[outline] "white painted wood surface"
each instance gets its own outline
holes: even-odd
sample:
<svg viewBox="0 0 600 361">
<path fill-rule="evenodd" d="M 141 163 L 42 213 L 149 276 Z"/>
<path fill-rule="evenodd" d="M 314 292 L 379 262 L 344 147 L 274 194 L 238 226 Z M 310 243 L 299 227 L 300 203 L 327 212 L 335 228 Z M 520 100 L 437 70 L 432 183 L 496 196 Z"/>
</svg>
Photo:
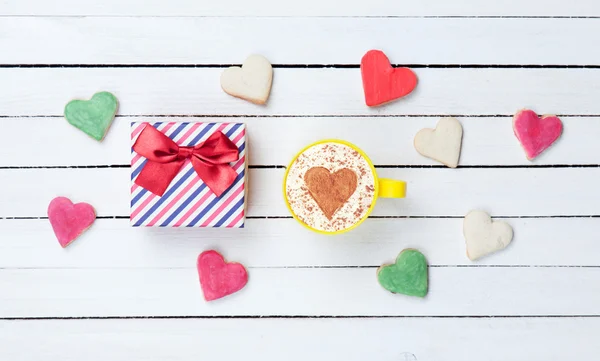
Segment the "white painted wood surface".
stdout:
<svg viewBox="0 0 600 361">
<path fill-rule="evenodd" d="M 243 290 L 219 302 L 210 305 L 203 300 L 194 266 L 197 255 L 192 254 L 189 258 L 190 267 L 174 269 L 139 268 L 65 269 L 10 269 L 0 273 L 0 287 L 12 290 L 0 296 L 0 305 L 4 317 L 83 317 L 124 316 L 403 316 L 470 316 L 595 315 L 600 301 L 600 293 L 592 285 L 600 276 L 600 268 L 430 267 L 428 271 L 430 280 L 428 296 L 424 299 L 398 296 L 384 290 L 376 281 L 376 268 L 249 268 L 251 280 Z M 394 255 L 381 261 L 388 264 L 395 259 Z"/>
<path fill-rule="evenodd" d="M 0 22 L 0 32 L 8 34 L 0 39 L 0 46 L 13 50 L 0 53 L 0 61 L 9 64 L 240 64 L 249 54 L 258 52 L 275 64 L 359 64 L 364 53 L 372 48 L 384 50 L 394 64 L 555 64 L 560 65 L 597 64 L 600 57 L 600 49 L 592 46 L 582 47 L 578 38 L 582 34 L 600 32 L 600 23 L 595 19 L 562 19 L 502 18 L 498 19 L 478 18 L 220 18 L 77 17 L 72 18 L 9 17 Z M 271 36 L 275 30 L 279 36 Z M 232 35 L 236 46 L 232 46 Z"/>
<path fill-rule="evenodd" d="M 24 268 L 80 269 L 113 267 L 118 268 L 189 268 L 198 249 L 217 248 L 227 253 L 228 257 L 239 261 L 252 268 L 321 267 L 372 267 L 391 260 L 398 249 L 412 247 L 421 249 L 433 266 L 545 266 L 596 266 L 598 262 L 595 252 L 581 252 L 598 246 L 595 232 L 600 222 L 597 218 L 583 218 L 512 218 L 507 220 L 518 232 L 512 245 L 504 251 L 472 263 L 465 256 L 464 241 L 462 237 L 462 219 L 371 219 L 355 231 L 340 239 L 311 233 L 297 226 L 292 219 L 248 219 L 246 229 L 235 229 L 225 232 L 214 229 L 207 230 L 159 228 L 139 229 L 131 228 L 127 219 L 100 219 L 94 225 L 93 231 L 86 235 L 86 241 L 74 243 L 65 251 L 48 241 L 53 235 L 45 220 L 0 220 L 0 234 L 18 234 L 20 242 L 0 242 L 0 261 L 3 267 L 19 269 Z"/>
<path fill-rule="evenodd" d="M 508 0 L 501 2 L 495 2 L 472 0 L 461 0 L 450 2 L 442 0 L 389 2 L 384 0 L 377 0 L 365 2 L 355 1 L 344 3 L 342 7 L 337 0 L 308 0 L 300 2 L 269 0 L 256 0 L 251 2 L 229 1 L 217 1 L 173 0 L 166 6 L 162 0 L 108 0 L 100 2 L 85 2 L 74 0 L 61 0 L 50 3 L 44 2 L 34 3 L 16 0 L 2 0 L 0 4 L 0 13 L 8 15 L 96 16 L 226 16 L 282 16 L 289 17 L 312 16 L 320 17 L 343 16 L 355 17 L 374 16 L 544 16 L 600 16 L 596 0 L 578 0 L 570 2 L 559 0 L 548 0 L 542 3 L 536 0 Z"/>
<path fill-rule="evenodd" d="M 593 336 L 600 331 L 600 264 L 599 259 L 600 99 L 600 52 L 589 44 L 600 29 L 600 4 L 592 0 L 483 2 L 474 0 L 411 2 L 306 1 L 301 3 L 274 1 L 120 1 L 86 2 L 69 0 L 24 2 L 0 0 L 0 132 L 0 360 L 189 360 L 193 359 L 254 360 L 401 360 L 405 351 L 420 360 L 597 360 L 599 349 Z M 242 121 L 248 124 L 250 155 L 248 220 L 246 229 L 134 229 L 129 227 L 129 122 L 143 120 L 159 121 Z M 380 200 L 372 217 L 354 231 L 339 237 L 326 237 L 308 232 L 289 218 L 280 193 L 284 167 L 299 149 L 315 140 L 332 137 L 345 139 L 361 146 L 378 166 L 379 175 L 407 180 L 409 198 L 400 201 Z M 381 47 L 395 64 L 412 64 L 420 80 L 416 91 L 407 98 L 373 110 L 364 105 L 358 64 L 364 51 Z M 259 107 L 228 96 L 220 90 L 218 78 L 223 68 L 257 51 L 275 63 L 273 90 L 267 106 Z M 197 254 L 211 247 L 249 267 L 250 283 L 241 293 L 210 305 L 203 302 L 194 265 Z M 423 300 L 388 294 L 376 282 L 376 266 L 392 261 L 402 248 L 419 248 L 430 263 L 430 294 Z M 96 143 L 68 125 L 60 115 L 68 99 L 89 97 L 96 90 L 112 90 L 120 100 L 119 114 L 103 143 Z M 516 233 L 508 249 L 474 263 L 466 259 L 461 217 L 473 208 L 481 208 L 510 222 Z M 566 128 L 560 141 L 533 163 L 527 161 L 511 130 L 511 115 L 522 107 L 561 115 Z M 442 115 L 457 115 L 465 130 L 459 170 L 445 169 L 414 151 L 411 140 L 419 129 L 433 126 Z M 83 237 L 64 250 L 59 247 L 44 216 L 48 202 L 57 194 L 92 203 L 101 217 Z"/>
<path fill-rule="evenodd" d="M 341 117 L 276 118 L 264 117 L 242 118 L 250 129 L 249 139 L 252 149 L 249 162 L 250 166 L 275 165 L 287 166 L 293 155 L 308 144 L 323 138 L 339 138 L 352 142 L 364 150 L 376 165 L 429 166 L 440 164 L 418 154 L 413 147 L 414 136 L 422 128 L 435 127 L 439 117 L 376 117 Z M 232 117 L 144 117 L 117 117 L 111 127 L 110 133 L 102 143 L 90 143 L 87 136 L 71 126 L 60 116 L 50 118 L 36 117 L 16 117 L 3 120 L 6 132 L 0 132 L 0 144 L 9 144 L 14 141 L 14 134 L 27 132 L 30 141 L 45 149 L 40 153 L 36 147 L 24 147 L 17 152 L 11 147 L 0 147 L 0 167 L 21 166 L 52 166 L 127 165 L 130 161 L 130 122 L 135 121 L 179 121 L 232 122 L 240 119 Z M 565 127 L 564 136 L 546 153 L 538 157 L 533 163 L 527 160 L 512 131 L 512 116 L 496 117 L 459 117 L 464 130 L 464 139 L 459 165 L 464 166 L 516 166 L 587 165 L 598 164 L 598 154 L 593 151 L 600 129 L 600 117 L 561 117 Z M 47 136 L 51 131 L 61 135 L 61 142 Z M 394 142 L 387 147 L 380 146 L 390 140 L 390 134 L 394 135 Z M 282 138 L 278 135 L 287 132 L 295 133 L 293 137 Z M 85 149 L 85 153 L 70 151 L 74 148 Z M 375 131 L 365 132 L 364 126 L 372 127 Z"/>
<path fill-rule="evenodd" d="M 539 112 L 563 115 L 600 115 L 600 102 L 596 101 L 600 86 L 600 73 L 595 69 L 533 69 L 529 68 L 511 69 L 495 69 L 422 68 L 415 71 L 419 79 L 419 85 L 412 93 L 403 99 L 385 106 L 371 109 L 365 106 L 359 69 L 275 69 L 271 96 L 267 105 L 263 107 L 239 100 L 226 94 L 220 89 L 219 78 L 222 69 L 166 68 L 51 68 L 0 68 L 0 77 L 9 87 L 0 88 L 0 96 L 3 100 L 1 114 L 11 116 L 62 115 L 64 104 L 73 98 L 81 98 L 100 90 L 110 90 L 121 100 L 119 114 L 124 115 L 332 115 L 347 117 L 357 115 L 511 115 L 526 106 Z"/>
<path fill-rule="evenodd" d="M 8 360 L 29 361 L 43 354 L 46 359 L 73 361 L 85 360 L 104 361 L 109 354 L 114 361 L 147 360 L 206 360 L 211 350 L 216 349 L 220 358 L 227 360 L 251 359 L 252 355 L 260 355 L 260 359 L 275 360 L 284 355 L 288 361 L 302 361 L 315 357 L 336 356 L 343 360 L 362 361 L 376 357 L 382 360 L 408 360 L 405 354 L 412 354 L 419 360 L 505 361 L 509 360 L 594 360 L 593 349 L 584 347 L 592 343 L 600 322 L 598 318 L 396 318 L 370 319 L 182 319 L 121 320 L 15 321 L 5 322 L 0 331 L 0 337 L 5 343 L 2 353 Z M 24 337 L 35 347 L 21 347 Z M 232 339 L 237 340 L 233 348 Z"/>
<path fill-rule="evenodd" d="M 378 169 L 379 177 L 406 180 L 409 193 L 405 199 L 379 199 L 372 216 L 463 216 L 472 208 L 483 208 L 495 216 L 584 216 L 597 215 L 600 193 L 597 189 L 600 168 L 592 168 L 492 169 L 461 169 L 457 170 L 443 169 Z M 48 203 L 58 193 L 80 201 L 86 201 L 94 205 L 99 216 L 129 216 L 130 198 L 130 168 L 88 169 L 71 169 L 12 169 L 3 171 L 3 181 L 11 186 L 0 188 L 0 217 L 40 217 L 45 215 Z M 248 175 L 252 181 L 249 185 L 248 215 L 257 217 L 290 215 L 284 203 L 281 187 L 285 169 L 250 169 Z M 42 179 L 45 187 L 31 187 L 31 179 Z M 571 187 L 563 187 L 565 183 L 574 185 L 579 193 L 574 195 Z M 98 184 L 91 193 L 90 184 Z"/>
</svg>

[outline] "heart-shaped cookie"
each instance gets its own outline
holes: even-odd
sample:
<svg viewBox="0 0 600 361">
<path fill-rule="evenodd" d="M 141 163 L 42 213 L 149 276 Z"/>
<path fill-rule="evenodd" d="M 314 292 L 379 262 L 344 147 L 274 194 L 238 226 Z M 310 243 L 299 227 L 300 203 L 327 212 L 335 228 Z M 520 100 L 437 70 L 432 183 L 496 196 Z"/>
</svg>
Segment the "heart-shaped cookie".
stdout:
<svg viewBox="0 0 600 361">
<path fill-rule="evenodd" d="M 54 232 L 60 244 L 63 248 L 67 246 L 92 225 L 96 218 L 95 210 L 92 206 L 86 203 L 81 203 L 73 204 L 67 197 L 57 197 L 52 200 L 49 205 L 47 211 L 48 217 Z"/>
<path fill-rule="evenodd" d="M 382 51 L 376 50 L 369 50 L 363 57 L 361 61 L 361 70 L 366 106 L 377 106 L 391 101 L 407 95 L 413 91 L 417 84 L 417 76 L 411 69 L 405 68 L 396 68 L 392 67 L 387 57 Z"/>
<path fill-rule="evenodd" d="M 427 263 L 424 255 L 416 249 L 405 249 L 397 257 L 395 264 L 382 266 L 378 269 L 377 274 L 378 280 L 382 287 L 391 292 L 420 297 L 425 297 L 428 291 L 428 280 Z"/>
<path fill-rule="evenodd" d="M 551 115 L 545 115 L 540 118 L 534 111 L 525 109 L 517 112 L 513 118 L 513 127 L 514 133 L 525 151 L 527 159 L 532 160 L 553 144 L 560 136 L 563 129 L 563 125 L 561 121 L 558 117 Z"/>
<path fill-rule="evenodd" d="M 424 156 L 440 162 L 451 168 L 456 168 L 460 156 L 463 130 L 459 121 L 454 118 L 442 118 L 437 124 L 435 129 L 426 128 L 421 130 L 415 135 L 414 142 L 414 146 L 417 151 Z"/>
<path fill-rule="evenodd" d="M 236 97 L 247 100 L 256 104 L 265 104 L 269 96 L 271 88 L 273 75 L 273 70 L 271 65 L 267 59 L 260 55 L 251 55 L 246 59 L 241 67 L 230 67 L 223 72 L 220 79 L 221 86 L 224 91 L 229 94 Z"/>
<path fill-rule="evenodd" d="M 118 106 L 117 98 L 112 94 L 108 92 L 100 92 L 93 95 L 91 99 L 87 101 L 81 100 L 73 100 L 67 104 L 64 111 L 64 115 L 67 121 L 74 126 L 98 141 L 102 141 L 108 130 L 116 114 Z"/>
<path fill-rule="evenodd" d="M 470 260 L 475 260 L 479 258 L 503 249 L 511 243 L 513 236 L 513 231 L 511 226 L 505 222 L 495 221 L 491 219 L 490 215 L 483 211 L 475 210 L 470 212 L 465 216 L 463 226 L 463 233 L 466 241 L 467 255 Z"/>
<path fill-rule="evenodd" d="M 247 272 L 243 265 L 236 263 L 226 263 L 222 255 L 213 250 L 208 250 L 200 254 L 197 260 L 197 268 L 200 282 L 204 297 L 206 301 L 212 301 L 226 296 L 241 290 L 247 284 L 248 278 Z"/>
<path fill-rule="evenodd" d="M 308 170 L 305 174 L 304 179 L 310 194 L 327 218 L 331 220 L 336 211 L 342 207 L 355 191 L 357 186 L 358 181 L 356 173 L 349 169 L 345 168 L 332 173 L 327 168 L 321 167 L 315 167 Z"/>
</svg>

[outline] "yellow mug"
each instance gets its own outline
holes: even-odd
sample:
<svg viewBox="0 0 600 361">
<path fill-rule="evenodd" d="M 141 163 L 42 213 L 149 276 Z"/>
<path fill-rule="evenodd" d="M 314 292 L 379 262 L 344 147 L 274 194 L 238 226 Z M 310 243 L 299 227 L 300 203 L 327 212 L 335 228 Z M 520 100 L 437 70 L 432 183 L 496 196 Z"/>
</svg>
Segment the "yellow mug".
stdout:
<svg viewBox="0 0 600 361">
<path fill-rule="evenodd" d="M 345 233 L 359 226 L 370 214 L 375 206 L 378 197 L 391 198 L 404 198 L 406 194 L 406 183 L 402 181 L 382 178 L 378 178 L 374 165 L 365 153 L 353 144 L 342 140 L 329 139 L 319 141 L 309 145 L 296 154 L 287 167 L 283 182 L 283 194 L 286 205 L 293 217 L 306 228 L 321 234 L 333 235 Z M 349 204 L 349 207 L 358 207 L 353 214 L 357 219 L 349 220 L 341 217 L 332 221 L 333 214 L 347 206 L 345 202 L 355 195 L 358 189 L 358 183 L 344 202 L 334 211 L 331 217 L 327 217 L 323 208 L 308 190 L 308 186 L 305 182 L 305 175 L 312 168 L 326 168 L 331 174 L 331 167 L 326 166 L 328 161 L 339 168 L 349 159 L 356 159 L 357 164 L 352 166 L 358 169 L 369 184 L 372 179 L 372 186 L 361 185 L 361 189 L 368 193 L 370 205 L 363 207 L 359 204 Z M 311 226 L 302 217 L 298 216 L 291 203 L 303 203 L 298 207 L 302 207 L 311 219 L 317 217 L 320 221 Z M 305 203 L 310 197 L 317 205 L 317 209 Z M 341 225 L 342 229 L 338 229 L 332 225 Z M 362 182 L 357 176 L 355 182 Z M 297 198 L 301 201 L 291 200 L 289 198 Z M 328 157 L 323 154 L 328 151 Z M 365 199 L 359 195 L 359 200 Z M 311 168 L 307 169 L 306 163 Z M 369 171 L 372 178 L 368 176 Z M 316 160 L 320 156 L 320 160 Z"/>
</svg>

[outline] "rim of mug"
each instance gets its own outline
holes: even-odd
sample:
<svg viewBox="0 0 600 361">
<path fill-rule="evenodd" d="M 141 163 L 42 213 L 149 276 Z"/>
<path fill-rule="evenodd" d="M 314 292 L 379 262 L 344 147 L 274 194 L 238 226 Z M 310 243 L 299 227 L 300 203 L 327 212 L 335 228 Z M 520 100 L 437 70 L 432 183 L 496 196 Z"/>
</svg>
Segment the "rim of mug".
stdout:
<svg viewBox="0 0 600 361">
<path fill-rule="evenodd" d="M 378 199 L 379 187 L 379 179 L 373 163 L 364 151 L 352 143 L 344 140 L 336 139 L 324 139 L 310 144 L 306 146 L 298 152 L 295 155 L 286 168 L 283 181 L 283 197 L 287 208 L 293 218 L 306 228 L 314 232 L 327 235 L 336 235 L 345 233 L 350 231 L 362 224 L 369 216 L 373 210 Z M 321 230 L 311 227 L 304 222 L 296 215 L 291 206 L 287 197 L 287 178 L 292 165 L 294 164 L 298 157 L 310 148 L 325 143 L 335 143 L 345 145 L 358 152 L 366 161 L 370 168 L 374 178 L 374 191 L 373 200 L 369 208 L 363 217 L 357 222 L 351 226 L 342 230 L 336 231 L 327 231 Z"/>
</svg>

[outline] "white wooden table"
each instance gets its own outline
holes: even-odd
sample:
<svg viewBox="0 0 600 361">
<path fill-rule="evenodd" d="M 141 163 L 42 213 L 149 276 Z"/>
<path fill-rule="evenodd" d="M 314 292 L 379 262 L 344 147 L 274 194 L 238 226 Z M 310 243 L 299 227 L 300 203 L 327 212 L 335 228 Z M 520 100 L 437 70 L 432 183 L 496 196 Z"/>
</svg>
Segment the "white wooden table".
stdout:
<svg viewBox="0 0 600 361">
<path fill-rule="evenodd" d="M 404 360 L 407 352 L 420 361 L 598 360 L 600 352 L 597 336 L 600 331 L 600 49 L 596 42 L 600 29 L 600 3 L 596 0 L 471 0 L 357 1 L 321 0 L 289 1 L 105 0 L 99 3 L 77 0 L 36 1 L 0 0 L 0 273 L 0 361 L 37 360 L 287 360 Z M 250 200 L 245 230 L 189 229 L 134 229 L 129 227 L 129 122 L 143 120 L 240 121 L 247 123 L 250 143 Z M 381 200 L 371 220 L 347 235 L 331 238 L 309 233 L 288 216 L 280 191 L 284 167 L 299 148 L 325 137 L 343 138 L 362 147 L 378 166 L 380 175 L 407 180 L 410 194 L 405 201 Z M 371 110 L 364 105 L 358 63 L 368 49 L 383 49 L 394 64 L 408 64 L 419 76 L 419 85 L 411 97 Z M 208 305 L 202 299 L 194 263 L 198 253 L 211 247 L 249 267 L 250 283 L 241 293 Z M 223 67 L 241 63 L 250 53 L 264 54 L 276 67 L 270 104 L 263 108 L 225 95 L 218 84 Z M 376 283 L 376 266 L 390 261 L 407 246 L 421 249 L 430 263 L 430 293 L 424 300 L 389 294 Z M 508 220 L 515 230 L 514 243 L 504 251 L 473 264 L 465 256 L 461 217 L 476 207 Z M 119 114 L 104 142 L 98 144 L 70 126 L 61 116 L 64 105 L 72 98 L 85 98 L 99 90 L 112 91 L 120 100 Z M 446 169 L 418 155 L 412 145 L 413 134 L 447 114 L 458 116 L 465 129 L 460 169 Z M 562 139 L 534 163 L 528 162 L 511 130 L 511 115 L 522 107 L 560 115 L 566 125 Z M 95 205 L 99 218 L 91 230 L 66 249 L 60 249 L 44 216 L 49 201 L 58 194 Z"/>
</svg>

